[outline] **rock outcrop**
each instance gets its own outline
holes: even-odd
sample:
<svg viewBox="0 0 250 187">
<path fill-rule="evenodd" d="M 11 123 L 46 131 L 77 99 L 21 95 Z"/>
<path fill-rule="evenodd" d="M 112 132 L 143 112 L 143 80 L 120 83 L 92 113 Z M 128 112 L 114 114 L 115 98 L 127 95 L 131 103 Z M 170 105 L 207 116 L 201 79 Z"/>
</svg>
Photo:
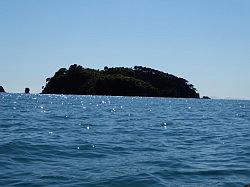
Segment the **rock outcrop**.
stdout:
<svg viewBox="0 0 250 187">
<path fill-rule="evenodd" d="M 30 93 L 30 89 L 29 88 L 25 88 L 25 93 L 28 94 Z"/>
<path fill-rule="evenodd" d="M 5 92 L 4 88 L 1 86 L 0 87 L 0 92 Z"/>
<path fill-rule="evenodd" d="M 203 96 L 202 99 L 211 99 L 211 98 L 207 96 Z"/>
</svg>

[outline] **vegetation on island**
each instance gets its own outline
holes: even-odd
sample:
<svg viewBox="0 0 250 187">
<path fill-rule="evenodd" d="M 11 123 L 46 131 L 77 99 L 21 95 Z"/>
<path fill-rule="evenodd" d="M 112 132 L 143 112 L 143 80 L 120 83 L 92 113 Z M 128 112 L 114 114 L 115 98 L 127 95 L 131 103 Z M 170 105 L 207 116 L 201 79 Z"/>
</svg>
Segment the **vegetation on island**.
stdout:
<svg viewBox="0 0 250 187">
<path fill-rule="evenodd" d="M 83 68 L 82 66 L 74 64 L 68 68 L 70 69 L 62 68 L 57 71 L 53 77 L 46 79 L 46 84 L 42 91 L 43 94 L 66 94 L 89 95 L 99 95 L 122 96 L 138 96 L 161 97 L 190 98 L 199 98 L 199 94 L 192 84 L 191 84 L 185 79 L 177 77 L 173 75 L 149 68 L 140 66 L 136 66 L 133 68 L 118 67 L 110 68 L 106 67 L 102 70 L 98 70 L 86 68 Z"/>
<path fill-rule="evenodd" d="M 4 88 L 1 86 L 0 87 L 0 92 L 5 92 Z"/>
</svg>

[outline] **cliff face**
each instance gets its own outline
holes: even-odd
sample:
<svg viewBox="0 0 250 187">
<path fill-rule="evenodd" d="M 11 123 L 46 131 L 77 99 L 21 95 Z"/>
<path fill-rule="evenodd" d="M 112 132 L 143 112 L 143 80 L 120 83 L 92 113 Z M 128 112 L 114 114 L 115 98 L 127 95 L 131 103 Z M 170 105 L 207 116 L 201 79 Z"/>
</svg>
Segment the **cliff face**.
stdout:
<svg viewBox="0 0 250 187">
<path fill-rule="evenodd" d="M 177 77 L 173 75 L 149 68 L 138 66 L 133 67 L 135 68 L 127 68 L 121 67 L 111 68 L 105 67 L 104 70 L 97 70 L 85 68 L 81 66 L 74 64 L 69 67 L 69 69 L 63 68 L 59 69 L 52 78 L 46 78 L 46 85 L 42 91 L 43 94 L 67 94 L 90 95 L 101 95 L 124 96 L 140 96 L 163 97 L 190 98 L 199 98 L 199 95 L 193 85 L 188 83 L 188 81 L 182 78 Z"/>
<path fill-rule="evenodd" d="M 5 92 L 4 88 L 1 86 L 0 87 L 0 92 Z"/>
</svg>

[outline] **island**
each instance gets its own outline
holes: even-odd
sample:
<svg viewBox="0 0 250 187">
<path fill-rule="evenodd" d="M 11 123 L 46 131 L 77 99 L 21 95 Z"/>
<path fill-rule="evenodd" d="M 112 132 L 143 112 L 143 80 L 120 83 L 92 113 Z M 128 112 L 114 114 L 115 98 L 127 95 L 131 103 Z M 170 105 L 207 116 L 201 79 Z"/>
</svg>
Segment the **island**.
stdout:
<svg viewBox="0 0 250 187">
<path fill-rule="evenodd" d="M 0 87 L 0 92 L 5 92 L 4 88 L 1 86 Z"/>
<path fill-rule="evenodd" d="M 192 84 L 191 84 L 185 79 L 157 70 L 140 66 L 136 66 L 132 68 L 120 67 L 114 67 L 110 68 L 106 66 L 103 70 L 99 70 L 87 68 L 83 68 L 81 65 L 73 64 L 68 69 L 62 68 L 57 71 L 53 77 L 46 79 L 46 85 L 43 87 L 42 94 L 62 94 L 85 95 L 96 95 L 119 96 L 135 96 L 158 97 L 190 98 L 199 98 L 199 94 Z"/>
</svg>

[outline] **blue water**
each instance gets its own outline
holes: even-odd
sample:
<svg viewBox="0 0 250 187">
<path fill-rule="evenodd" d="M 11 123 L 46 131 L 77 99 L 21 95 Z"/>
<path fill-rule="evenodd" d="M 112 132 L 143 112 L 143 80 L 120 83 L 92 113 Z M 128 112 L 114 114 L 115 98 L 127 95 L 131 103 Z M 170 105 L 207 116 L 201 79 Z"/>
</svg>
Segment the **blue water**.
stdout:
<svg viewBox="0 0 250 187">
<path fill-rule="evenodd" d="M 119 97 L 91 96 L 36 95 L 14 94 L 0 94 L 0 186 L 116 186 L 133 186 L 137 187 L 144 186 L 154 187 L 161 186 L 243 186 L 250 183 L 250 101 L 236 100 L 167 99 L 163 98 Z"/>
</svg>

